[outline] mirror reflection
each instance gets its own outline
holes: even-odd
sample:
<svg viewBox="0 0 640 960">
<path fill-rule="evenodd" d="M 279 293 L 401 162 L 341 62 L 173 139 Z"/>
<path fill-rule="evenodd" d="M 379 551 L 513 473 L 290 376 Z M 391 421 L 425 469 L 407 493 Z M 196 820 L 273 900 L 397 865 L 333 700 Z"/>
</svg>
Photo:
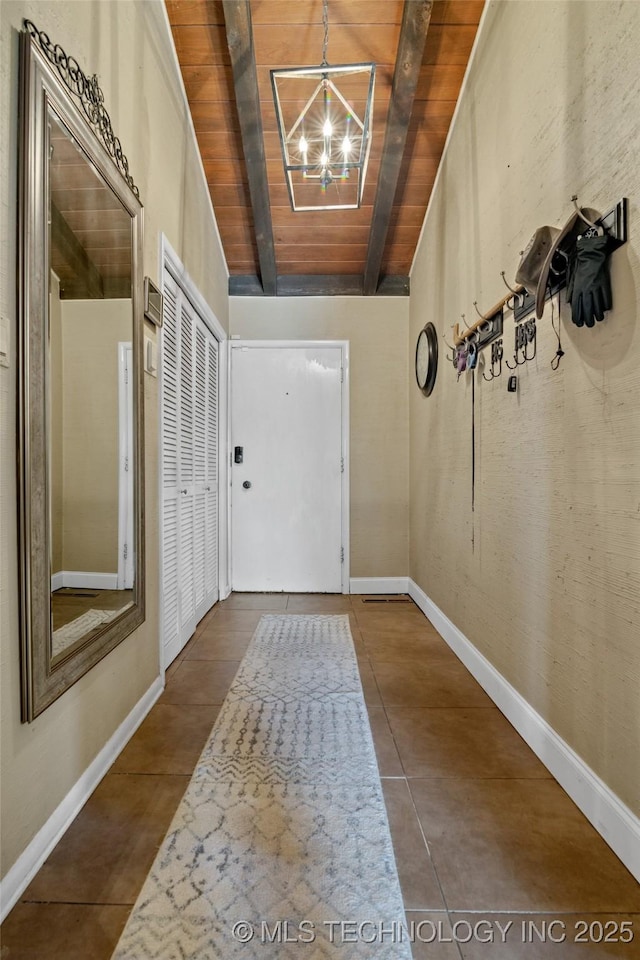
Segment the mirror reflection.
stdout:
<svg viewBox="0 0 640 960">
<path fill-rule="evenodd" d="M 51 658 L 66 656 L 113 621 L 134 603 L 135 567 L 133 472 L 134 468 L 133 370 L 132 221 L 129 213 L 90 162 L 56 112 L 48 106 L 49 159 L 49 368 L 48 405 L 51 592 Z"/>
</svg>

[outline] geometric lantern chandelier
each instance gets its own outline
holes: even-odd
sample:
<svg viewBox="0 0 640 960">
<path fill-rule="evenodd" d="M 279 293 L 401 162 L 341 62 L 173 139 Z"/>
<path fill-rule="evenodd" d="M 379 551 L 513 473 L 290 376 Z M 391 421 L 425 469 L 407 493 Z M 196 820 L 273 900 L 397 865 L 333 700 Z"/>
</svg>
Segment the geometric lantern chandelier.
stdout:
<svg viewBox="0 0 640 960">
<path fill-rule="evenodd" d="M 375 63 L 366 63 L 330 66 L 326 59 L 328 40 L 328 21 L 327 0 L 323 0 L 324 44 L 321 66 L 274 70 L 270 71 L 285 173 L 291 206 L 294 211 L 353 209 L 361 206 L 371 142 L 371 128 L 375 73 Z"/>
</svg>

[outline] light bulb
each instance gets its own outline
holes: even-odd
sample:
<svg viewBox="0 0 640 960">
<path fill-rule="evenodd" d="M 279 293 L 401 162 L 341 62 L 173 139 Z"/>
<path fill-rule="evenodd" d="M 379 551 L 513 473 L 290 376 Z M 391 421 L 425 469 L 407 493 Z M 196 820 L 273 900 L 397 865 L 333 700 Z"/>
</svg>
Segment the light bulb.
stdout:
<svg viewBox="0 0 640 960">
<path fill-rule="evenodd" d="M 323 135 L 327 137 L 331 137 L 333 130 L 331 122 L 329 118 L 327 118 L 324 123 L 323 128 Z"/>
<path fill-rule="evenodd" d="M 352 148 L 352 144 L 348 136 L 345 136 L 342 143 L 342 151 L 345 156 L 350 153 Z"/>
<path fill-rule="evenodd" d="M 300 139 L 299 144 L 299 149 L 302 154 L 307 153 L 308 149 L 308 143 L 305 137 L 303 135 Z"/>
</svg>

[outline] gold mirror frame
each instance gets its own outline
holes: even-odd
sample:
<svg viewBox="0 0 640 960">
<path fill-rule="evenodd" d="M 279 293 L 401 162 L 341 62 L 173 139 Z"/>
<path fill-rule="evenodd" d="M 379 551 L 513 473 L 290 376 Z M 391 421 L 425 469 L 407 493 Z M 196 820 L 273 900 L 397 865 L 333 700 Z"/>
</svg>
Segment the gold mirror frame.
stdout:
<svg viewBox="0 0 640 960">
<path fill-rule="evenodd" d="M 18 443 L 21 614 L 22 721 L 30 722 L 145 621 L 143 425 L 143 331 L 142 208 L 119 142 L 113 135 L 96 77 L 89 81 L 72 58 L 27 20 L 20 38 L 20 110 L 21 136 L 19 166 L 19 439 Z M 133 418 L 133 535 L 135 571 L 132 601 L 108 622 L 93 629 L 55 656 L 53 652 L 51 600 L 52 569 L 51 450 L 49 423 L 49 293 L 51 258 L 49 223 L 49 145 L 48 118 L 51 112 L 64 124 L 72 142 L 131 219 L 131 273 L 133 383 L 132 396 Z"/>
</svg>

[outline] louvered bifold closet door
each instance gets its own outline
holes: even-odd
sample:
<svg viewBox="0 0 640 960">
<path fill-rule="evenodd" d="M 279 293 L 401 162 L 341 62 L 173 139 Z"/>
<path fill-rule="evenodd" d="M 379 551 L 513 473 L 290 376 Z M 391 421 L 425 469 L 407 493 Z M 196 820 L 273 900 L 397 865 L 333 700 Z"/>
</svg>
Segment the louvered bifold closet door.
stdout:
<svg viewBox="0 0 640 960">
<path fill-rule="evenodd" d="M 165 301 L 162 335 L 162 482 L 163 552 L 162 593 L 164 664 L 170 664 L 194 632 L 197 624 L 218 598 L 218 429 L 218 377 L 217 342 L 178 283 L 165 269 L 163 285 Z"/>
<path fill-rule="evenodd" d="M 178 377 L 179 359 L 179 291 L 171 277 L 165 274 L 162 338 L 162 593 L 161 599 L 163 643 L 166 651 L 165 663 L 171 651 L 180 651 L 180 622 L 178 598 L 178 465 L 179 381 Z"/>
<path fill-rule="evenodd" d="M 194 446 L 195 424 L 194 346 L 195 336 L 195 314 L 187 298 L 182 295 L 180 309 L 179 425 L 179 600 L 182 643 L 186 642 L 196 628 L 195 557 L 194 527 L 195 523 L 195 467 Z"/>
<path fill-rule="evenodd" d="M 196 621 L 207 611 L 205 582 L 206 564 L 206 494 L 205 489 L 207 476 L 206 463 L 207 446 L 206 441 L 207 417 L 207 330 L 198 318 L 194 328 L 194 444 L 193 448 L 194 482 L 194 584 Z"/>
<path fill-rule="evenodd" d="M 207 342 L 206 367 L 206 429 L 205 434 L 206 446 L 205 511 L 205 593 L 207 609 L 219 598 L 218 558 L 218 344 L 211 336 Z"/>
</svg>

